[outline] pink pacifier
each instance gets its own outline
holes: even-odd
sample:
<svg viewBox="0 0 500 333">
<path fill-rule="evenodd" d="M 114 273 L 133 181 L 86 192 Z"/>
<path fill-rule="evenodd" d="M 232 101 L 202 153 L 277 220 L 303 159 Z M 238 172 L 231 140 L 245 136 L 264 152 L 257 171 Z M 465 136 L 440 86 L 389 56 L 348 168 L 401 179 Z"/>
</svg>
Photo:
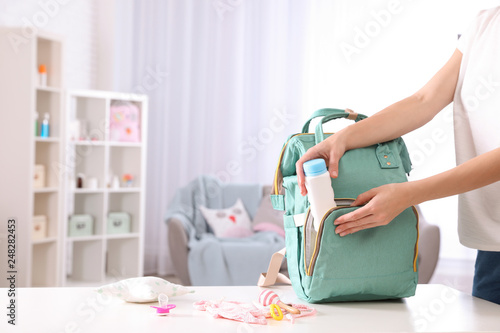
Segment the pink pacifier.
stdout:
<svg viewBox="0 0 500 333">
<path fill-rule="evenodd" d="M 172 304 L 168 304 L 168 296 L 164 294 L 160 294 L 158 297 L 159 306 L 151 306 L 151 307 L 156 309 L 158 315 L 165 315 L 169 314 L 170 310 L 176 307 L 176 305 Z"/>
</svg>

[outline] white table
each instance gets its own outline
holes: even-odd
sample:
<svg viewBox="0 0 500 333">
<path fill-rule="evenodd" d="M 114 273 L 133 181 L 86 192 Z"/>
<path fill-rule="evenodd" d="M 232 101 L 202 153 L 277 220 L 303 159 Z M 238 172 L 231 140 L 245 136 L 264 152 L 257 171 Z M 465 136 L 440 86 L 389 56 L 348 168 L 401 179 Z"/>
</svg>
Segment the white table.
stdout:
<svg viewBox="0 0 500 333">
<path fill-rule="evenodd" d="M 419 285 L 416 296 L 407 299 L 393 301 L 313 304 L 317 311 L 316 315 L 312 317 L 298 318 L 293 326 L 289 321 L 268 320 L 268 325 L 253 325 L 222 319 L 214 319 L 204 312 L 194 310 L 192 305 L 194 301 L 221 299 L 249 302 L 257 301 L 261 288 L 257 287 L 194 287 L 195 293 L 171 299 L 170 302 L 178 305 L 168 317 L 158 317 L 150 306 L 156 304 L 137 304 L 127 303 L 114 299 L 110 301 L 102 298 L 90 288 L 21 288 L 17 290 L 17 327 L 7 325 L 6 309 L 5 305 L 8 304 L 7 289 L 0 289 L 0 302 L 2 310 L 0 317 L 0 332 L 115 332 L 119 333 L 134 332 L 269 332 L 333 332 L 402 331 L 406 332 L 421 331 L 500 331 L 500 306 L 471 296 L 441 285 Z M 297 299 L 290 286 L 280 286 L 271 289 L 276 291 L 284 302 L 305 303 Z"/>
</svg>

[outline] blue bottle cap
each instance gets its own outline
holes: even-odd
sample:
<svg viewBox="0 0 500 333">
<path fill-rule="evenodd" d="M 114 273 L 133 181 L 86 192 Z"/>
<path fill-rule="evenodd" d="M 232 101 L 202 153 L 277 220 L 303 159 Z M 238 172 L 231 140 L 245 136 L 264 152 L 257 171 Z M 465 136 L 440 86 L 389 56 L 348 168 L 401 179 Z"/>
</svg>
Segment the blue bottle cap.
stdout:
<svg viewBox="0 0 500 333">
<path fill-rule="evenodd" d="M 326 165 L 325 161 L 322 159 L 315 159 L 307 161 L 303 165 L 303 169 L 306 177 L 320 175 L 326 172 L 327 172 Z"/>
</svg>

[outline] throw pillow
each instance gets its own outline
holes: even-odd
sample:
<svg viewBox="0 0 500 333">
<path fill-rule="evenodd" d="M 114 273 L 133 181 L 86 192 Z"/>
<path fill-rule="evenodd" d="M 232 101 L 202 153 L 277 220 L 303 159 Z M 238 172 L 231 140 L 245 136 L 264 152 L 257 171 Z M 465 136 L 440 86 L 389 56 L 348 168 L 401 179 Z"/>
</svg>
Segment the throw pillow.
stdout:
<svg viewBox="0 0 500 333">
<path fill-rule="evenodd" d="M 240 198 L 238 198 L 235 204 L 231 207 L 224 209 L 212 209 L 202 206 L 199 207 L 203 216 L 214 232 L 215 236 L 222 238 L 223 237 L 245 237 L 249 235 L 248 233 L 241 232 L 241 228 L 247 230 L 251 233 L 251 220 Z"/>
</svg>

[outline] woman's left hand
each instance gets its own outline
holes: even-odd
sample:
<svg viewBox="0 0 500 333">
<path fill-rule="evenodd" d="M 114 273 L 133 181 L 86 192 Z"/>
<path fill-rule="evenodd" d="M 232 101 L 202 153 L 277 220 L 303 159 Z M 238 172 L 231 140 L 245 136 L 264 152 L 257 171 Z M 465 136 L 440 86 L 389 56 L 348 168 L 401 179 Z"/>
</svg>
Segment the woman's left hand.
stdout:
<svg viewBox="0 0 500 333">
<path fill-rule="evenodd" d="M 410 182 L 404 183 L 396 183 L 384 185 L 370 190 L 359 195 L 351 205 L 356 206 L 362 205 L 366 203 L 366 205 L 350 213 L 344 215 L 336 219 L 334 223 L 336 226 L 336 233 L 342 236 L 354 233 L 361 230 L 389 224 L 392 220 L 408 207 L 411 206 L 411 199 Z"/>
</svg>

